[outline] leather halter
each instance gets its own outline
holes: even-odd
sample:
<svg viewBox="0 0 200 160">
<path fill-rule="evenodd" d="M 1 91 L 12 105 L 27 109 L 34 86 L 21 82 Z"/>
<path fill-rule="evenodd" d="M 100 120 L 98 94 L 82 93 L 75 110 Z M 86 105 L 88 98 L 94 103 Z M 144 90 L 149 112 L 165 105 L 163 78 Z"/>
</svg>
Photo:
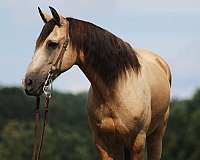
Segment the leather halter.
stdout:
<svg viewBox="0 0 200 160">
<path fill-rule="evenodd" d="M 69 40 L 66 38 L 63 44 L 60 52 L 55 62 L 51 67 L 49 71 L 48 75 L 43 87 L 43 90 L 45 94 L 45 101 L 44 118 L 43 127 L 41 131 L 40 122 L 40 109 L 39 111 L 40 103 L 40 97 L 36 97 L 36 101 L 35 118 L 35 140 L 33 145 L 32 156 L 32 160 L 38 160 L 40 159 L 40 155 L 42 148 L 46 126 L 48 121 L 48 115 L 49 99 L 51 98 L 52 84 L 52 78 L 58 73 L 59 69 L 59 68 L 56 67 L 61 67 L 63 57 L 68 45 Z M 59 66 L 58 65 L 59 62 Z"/>
<path fill-rule="evenodd" d="M 50 68 L 50 70 L 49 70 L 47 78 L 43 88 L 44 93 L 45 93 L 45 89 L 44 87 L 48 85 L 49 84 L 49 80 L 53 78 L 53 76 L 55 76 L 58 72 L 59 74 L 59 69 L 61 68 L 63 57 L 68 45 L 69 41 L 66 37 L 65 40 L 63 44 L 59 54 L 58 55 L 58 56 L 55 61 Z"/>
<path fill-rule="evenodd" d="M 55 69 L 59 62 L 60 62 L 60 65 L 61 65 L 62 61 L 61 61 L 63 58 L 65 52 L 67 48 L 69 42 L 70 41 L 66 38 L 64 42 L 61 50 L 55 62 L 52 66 L 50 70 L 52 71 L 55 70 Z M 62 66 L 60 66 L 58 66 L 60 67 Z"/>
<path fill-rule="evenodd" d="M 48 73 L 48 75 L 43 87 L 43 92 L 44 90 L 45 95 L 51 97 L 51 93 L 52 87 L 53 76 L 54 76 L 59 73 L 59 68 L 61 68 L 63 57 L 68 45 L 69 41 L 66 37 L 65 40 L 63 44 L 60 52 L 54 63 L 52 65 Z"/>
</svg>

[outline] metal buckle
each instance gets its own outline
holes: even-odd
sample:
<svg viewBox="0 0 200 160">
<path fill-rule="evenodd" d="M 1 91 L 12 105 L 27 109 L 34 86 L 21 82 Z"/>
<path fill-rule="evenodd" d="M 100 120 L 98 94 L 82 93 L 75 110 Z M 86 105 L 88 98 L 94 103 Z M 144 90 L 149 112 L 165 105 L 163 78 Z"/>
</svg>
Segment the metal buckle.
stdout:
<svg viewBox="0 0 200 160">
<path fill-rule="evenodd" d="M 63 48 L 66 49 L 68 45 L 69 41 L 68 40 L 64 40 L 66 41 L 63 43 Z"/>
<path fill-rule="evenodd" d="M 53 83 L 52 77 L 52 73 L 50 72 L 49 71 L 48 76 L 45 82 L 43 87 L 43 91 L 46 97 L 51 98 L 53 88 L 52 81 Z"/>
</svg>

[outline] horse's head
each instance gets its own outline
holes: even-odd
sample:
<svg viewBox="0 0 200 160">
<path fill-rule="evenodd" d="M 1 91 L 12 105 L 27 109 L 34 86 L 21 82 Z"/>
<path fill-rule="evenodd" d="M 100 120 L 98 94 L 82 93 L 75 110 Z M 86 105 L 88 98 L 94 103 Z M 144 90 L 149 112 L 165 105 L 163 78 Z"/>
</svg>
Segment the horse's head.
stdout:
<svg viewBox="0 0 200 160">
<path fill-rule="evenodd" d="M 50 8 L 52 15 L 52 16 L 42 13 L 42 11 L 38 7 L 40 15 L 45 24 L 37 40 L 34 55 L 25 75 L 24 83 L 23 83 L 25 91 L 28 95 L 32 95 L 37 96 L 42 94 L 43 92 L 42 88 L 43 88 L 44 83 L 52 66 L 56 63 L 56 65 L 54 66 L 54 70 L 56 66 L 56 74 L 53 75 L 53 79 L 54 79 L 63 72 L 69 69 L 72 65 L 76 63 L 77 57 L 77 56 L 76 52 L 73 52 L 70 41 L 69 32 L 69 22 L 63 17 L 59 15 L 56 11 L 56 10 L 51 7 Z M 57 63 L 56 62 L 59 56 L 59 63 Z M 60 57 L 61 52 L 63 52 L 63 56 Z M 62 49 L 66 44 L 66 48 Z"/>
</svg>

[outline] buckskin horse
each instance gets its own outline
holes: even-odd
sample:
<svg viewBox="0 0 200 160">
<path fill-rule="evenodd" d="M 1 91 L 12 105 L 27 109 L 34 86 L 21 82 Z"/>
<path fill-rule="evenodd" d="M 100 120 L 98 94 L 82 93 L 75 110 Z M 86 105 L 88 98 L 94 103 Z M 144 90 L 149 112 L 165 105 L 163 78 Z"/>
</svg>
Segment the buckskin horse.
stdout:
<svg viewBox="0 0 200 160">
<path fill-rule="evenodd" d="M 159 56 L 147 50 L 132 48 L 131 45 L 116 36 L 108 31 L 88 22 L 68 17 L 67 19 L 58 14 L 54 8 L 50 7 L 52 15 L 46 14 L 39 9 L 40 16 L 44 22 L 44 26 L 37 40 L 34 55 L 25 75 L 24 89 L 27 94 L 33 96 L 40 96 L 43 92 L 42 88 L 50 70 L 54 70 L 52 78 L 54 80 L 62 73 L 70 69 L 73 65 L 77 65 L 87 77 L 91 84 L 88 95 L 88 115 L 89 123 L 93 133 L 94 141 L 101 160 L 143 160 L 145 156 L 145 148 L 147 148 L 147 154 L 148 160 L 158 160 L 161 158 L 162 146 L 162 141 L 165 131 L 169 114 L 171 75 L 168 64 Z"/>
</svg>

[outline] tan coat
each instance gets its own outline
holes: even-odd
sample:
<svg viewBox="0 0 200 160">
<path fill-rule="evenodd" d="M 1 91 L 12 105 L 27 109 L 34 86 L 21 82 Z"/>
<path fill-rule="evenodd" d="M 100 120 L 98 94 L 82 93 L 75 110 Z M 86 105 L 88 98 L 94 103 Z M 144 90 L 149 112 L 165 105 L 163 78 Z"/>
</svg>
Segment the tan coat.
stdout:
<svg viewBox="0 0 200 160">
<path fill-rule="evenodd" d="M 145 142 L 147 140 L 148 154 L 148 160 L 159 160 L 161 153 L 161 142 L 166 125 L 169 113 L 170 92 L 171 74 L 168 65 L 158 56 L 146 50 L 140 49 L 136 49 L 138 59 L 141 65 L 141 70 L 138 76 L 133 71 L 127 71 L 127 73 L 118 83 L 109 96 L 106 94 L 104 98 L 100 98 L 99 92 L 96 92 L 95 88 L 91 87 L 89 93 L 88 100 L 88 104 L 89 121 L 94 134 L 95 142 L 103 160 L 112 159 L 113 156 L 117 160 L 122 160 L 124 156 L 123 149 L 125 147 L 131 149 L 132 155 L 134 154 L 134 159 L 143 159 Z M 134 150 L 137 150 L 136 154 Z"/>
</svg>

